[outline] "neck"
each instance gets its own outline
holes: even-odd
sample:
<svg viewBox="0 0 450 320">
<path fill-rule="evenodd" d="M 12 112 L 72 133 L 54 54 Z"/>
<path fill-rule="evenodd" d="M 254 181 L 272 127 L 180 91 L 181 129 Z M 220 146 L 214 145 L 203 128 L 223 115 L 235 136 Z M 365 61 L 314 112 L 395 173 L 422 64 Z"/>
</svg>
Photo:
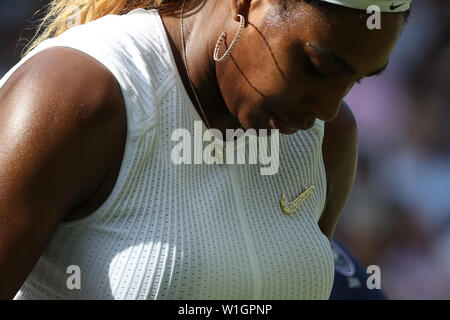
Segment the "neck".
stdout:
<svg viewBox="0 0 450 320">
<path fill-rule="evenodd" d="M 224 135 L 227 128 L 236 129 L 241 127 L 236 117 L 230 113 L 221 95 L 216 76 L 216 67 L 213 58 L 213 52 L 218 38 L 232 19 L 230 11 L 226 1 L 208 0 L 193 8 L 187 3 L 185 7 L 183 20 L 184 28 L 184 37 L 186 46 L 188 67 L 191 79 L 201 106 L 197 102 L 190 85 L 187 71 L 184 65 L 181 34 L 180 29 L 181 17 L 172 15 L 161 15 L 167 33 L 179 72 L 183 81 L 184 86 L 193 104 L 204 123 L 208 123 L 212 127 L 220 130 Z M 202 108 L 207 121 L 203 118 L 201 110 Z"/>
</svg>

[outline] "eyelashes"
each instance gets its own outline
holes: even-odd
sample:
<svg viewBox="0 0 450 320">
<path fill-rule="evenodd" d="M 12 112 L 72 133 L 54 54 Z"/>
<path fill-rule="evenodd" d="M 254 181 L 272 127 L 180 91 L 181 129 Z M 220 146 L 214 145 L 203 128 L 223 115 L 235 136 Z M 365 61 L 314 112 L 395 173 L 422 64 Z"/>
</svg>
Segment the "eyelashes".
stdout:
<svg viewBox="0 0 450 320">
<path fill-rule="evenodd" d="M 310 58 L 307 58 L 305 62 L 305 68 L 308 73 L 308 74 L 317 79 L 320 80 L 324 79 L 325 75 L 317 68 L 311 60 Z"/>
<path fill-rule="evenodd" d="M 307 57 L 305 60 L 304 64 L 306 72 L 312 77 L 318 80 L 323 80 L 325 79 L 327 75 L 323 72 L 312 62 L 311 58 Z M 364 79 L 367 78 L 372 77 L 376 77 L 381 75 L 381 73 L 376 73 L 371 75 L 363 77 L 355 81 L 356 84 L 361 84 Z"/>
</svg>

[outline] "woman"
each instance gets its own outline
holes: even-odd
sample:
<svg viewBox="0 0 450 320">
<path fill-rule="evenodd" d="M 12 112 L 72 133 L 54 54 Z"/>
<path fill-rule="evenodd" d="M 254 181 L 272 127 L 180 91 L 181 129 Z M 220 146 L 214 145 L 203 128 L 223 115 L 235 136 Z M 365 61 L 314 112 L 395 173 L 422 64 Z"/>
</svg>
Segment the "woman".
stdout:
<svg viewBox="0 0 450 320">
<path fill-rule="evenodd" d="M 0 298 L 26 299 L 328 299 L 333 281 L 333 260 L 330 243 L 337 220 L 351 189 L 356 168 L 357 148 L 356 123 L 350 110 L 342 100 L 355 83 L 384 69 L 407 16 L 410 0 L 398 5 L 384 0 L 271 1 L 237 0 L 176 1 L 71 0 L 54 1 L 35 48 L 0 81 L 0 138 L 2 150 L 0 160 Z M 265 177 L 259 174 L 259 165 L 175 165 L 171 160 L 173 131 L 182 128 L 192 131 L 195 121 L 203 120 L 203 129 L 280 129 L 279 172 Z M 366 28 L 368 2 L 381 8 L 381 29 L 371 30 Z"/>
</svg>

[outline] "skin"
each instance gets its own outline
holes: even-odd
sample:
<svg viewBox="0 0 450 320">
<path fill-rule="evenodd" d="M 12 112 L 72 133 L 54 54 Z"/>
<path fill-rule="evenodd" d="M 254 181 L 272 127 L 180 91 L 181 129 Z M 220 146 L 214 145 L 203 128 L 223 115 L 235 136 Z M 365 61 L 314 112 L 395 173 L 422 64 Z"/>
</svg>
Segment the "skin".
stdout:
<svg viewBox="0 0 450 320">
<path fill-rule="evenodd" d="M 210 0 L 186 18 L 185 29 L 189 66 L 194 84 L 211 126 L 223 131 L 227 128 L 280 128 L 286 135 L 310 127 L 313 116 L 326 121 L 323 153 L 328 182 L 326 204 L 319 225 L 323 233 L 331 239 L 339 215 L 350 192 L 356 170 L 357 148 L 356 122 L 350 109 L 342 100 L 355 81 L 384 67 L 401 30 L 402 18 L 397 14 L 383 14 L 383 29 L 369 32 L 365 27 L 354 27 L 362 21 L 354 10 L 339 9 L 332 14 L 304 2 L 294 5 L 288 12 L 302 16 L 296 23 L 266 23 L 276 3 L 269 0 Z M 112 190 L 122 161 L 127 129 L 125 107 L 119 86 L 110 72 L 99 63 L 84 54 L 68 48 L 52 48 L 34 56 L 17 71 L 0 90 L 0 273 L 0 298 L 9 299 L 13 297 L 32 269 L 60 222 L 88 216 L 104 202 Z M 237 13 L 242 14 L 249 22 L 230 60 L 219 64 L 212 63 L 212 54 L 219 35 L 224 31 L 233 36 L 238 28 Z M 195 102 L 182 60 L 178 16 L 162 16 L 184 85 Z M 329 48 L 343 56 L 355 69 L 354 75 L 345 72 L 310 48 L 307 43 Z M 309 60 L 320 72 L 320 77 L 305 63 Z"/>
</svg>

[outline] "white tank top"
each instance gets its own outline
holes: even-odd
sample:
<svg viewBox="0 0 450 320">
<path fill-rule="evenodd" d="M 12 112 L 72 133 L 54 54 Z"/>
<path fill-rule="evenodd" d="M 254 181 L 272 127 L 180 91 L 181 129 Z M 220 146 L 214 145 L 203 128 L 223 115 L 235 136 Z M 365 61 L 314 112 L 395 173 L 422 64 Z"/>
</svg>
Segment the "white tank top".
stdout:
<svg viewBox="0 0 450 320">
<path fill-rule="evenodd" d="M 112 192 L 100 208 L 86 218 L 61 224 L 18 293 L 14 299 L 320 299 L 328 299 L 333 284 L 334 266 L 330 244 L 317 225 L 324 207 L 326 192 L 326 178 L 322 156 L 324 123 L 318 119 L 313 128 L 288 136 L 280 134 L 280 165 L 278 175 L 260 175 L 260 165 L 174 165 L 170 156 L 175 143 L 170 138 L 176 128 L 185 128 L 192 132 L 194 121 L 201 120 L 186 92 L 176 67 L 162 20 L 155 10 L 137 9 L 126 15 L 109 15 L 90 23 L 72 28 L 57 38 L 46 40 L 23 59 L 0 82 L 0 87 L 20 65 L 35 54 L 47 48 L 58 46 L 70 47 L 88 54 L 106 66 L 117 79 L 123 93 L 127 115 L 128 130 L 124 155 L 118 178 Z M 285 215 L 280 206 L 281 193 L 291 201 L 311 185 L 316 188 L 298 213 L 292 217 Z M 72 276 L 79 274 L 69 266 L 79 266 L 80 290 Z M 68 281 L 76 286 L 67 286 Z"/>
</svg>

